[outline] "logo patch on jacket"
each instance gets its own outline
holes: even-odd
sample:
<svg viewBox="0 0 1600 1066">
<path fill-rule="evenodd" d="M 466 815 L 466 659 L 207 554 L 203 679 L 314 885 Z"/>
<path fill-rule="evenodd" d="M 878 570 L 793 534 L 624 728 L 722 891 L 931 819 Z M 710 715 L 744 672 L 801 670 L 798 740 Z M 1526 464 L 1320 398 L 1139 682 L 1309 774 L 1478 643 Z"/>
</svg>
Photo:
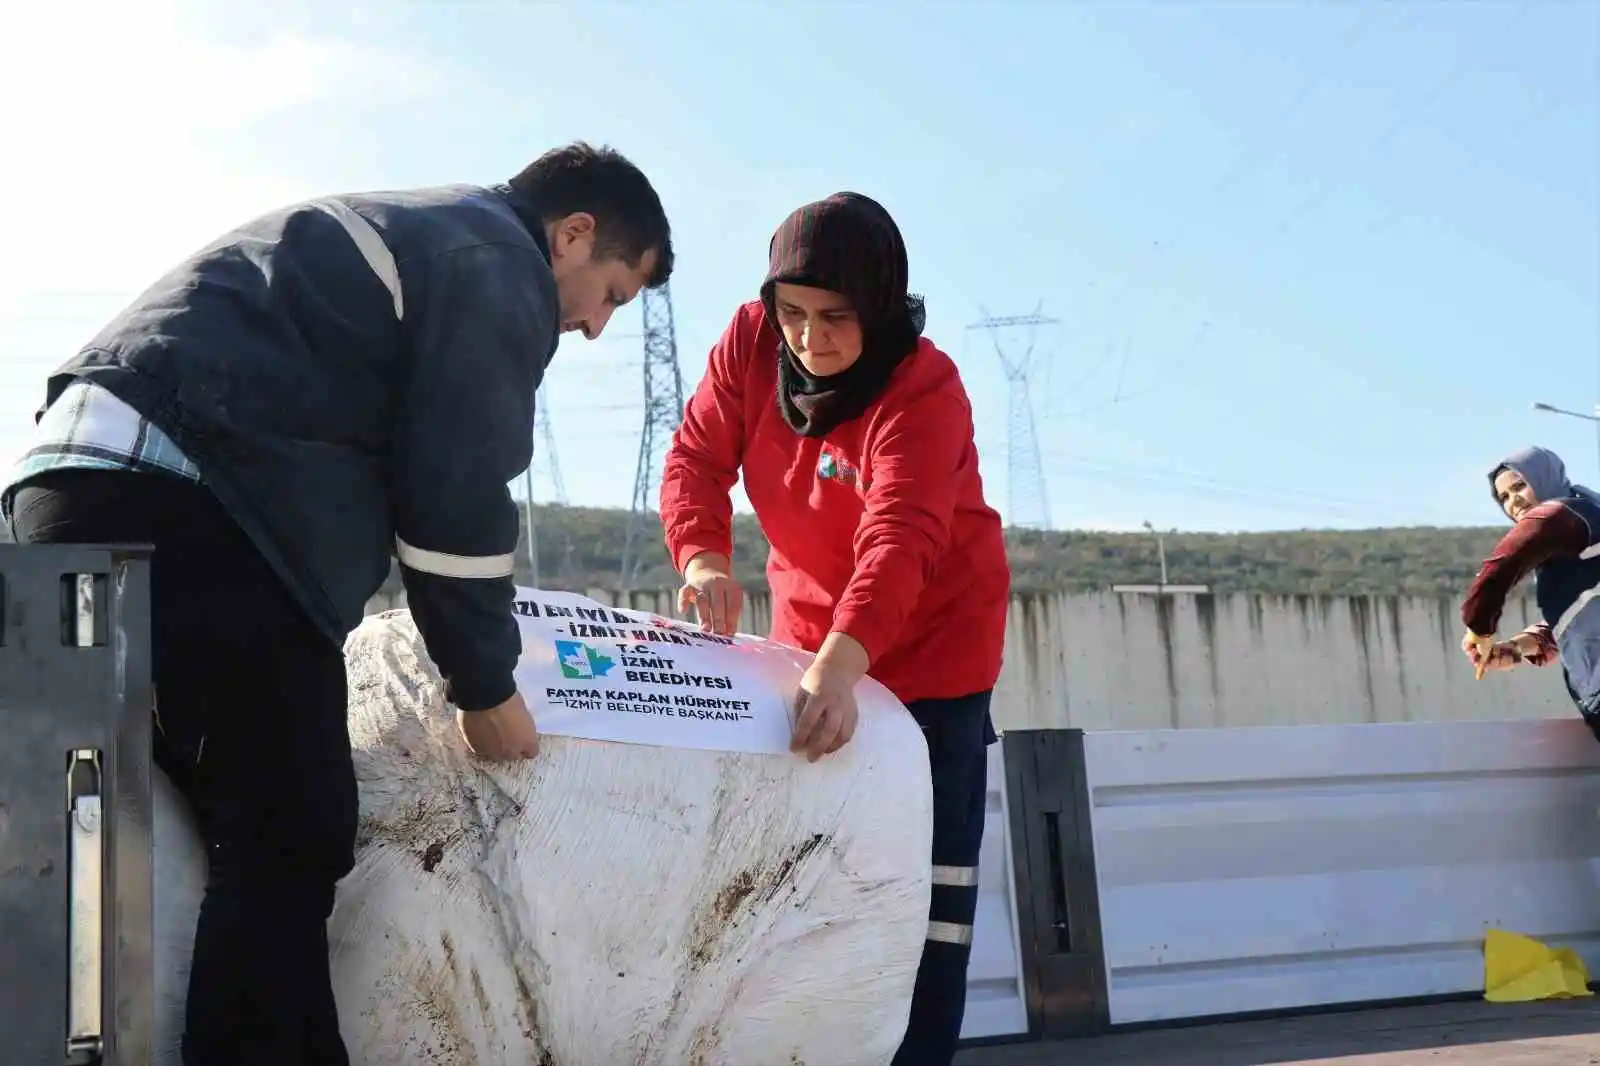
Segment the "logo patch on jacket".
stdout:
<svg viewBox="0 0 1600 1066">
<path fill-rule="evenodd" d="M 859 480 L 859 470 L 844 457 L 824 448 L 820 453 L 816 476 L 822 480 L 834 480 L 846 485 L 855 486 Z"/>
</svg>

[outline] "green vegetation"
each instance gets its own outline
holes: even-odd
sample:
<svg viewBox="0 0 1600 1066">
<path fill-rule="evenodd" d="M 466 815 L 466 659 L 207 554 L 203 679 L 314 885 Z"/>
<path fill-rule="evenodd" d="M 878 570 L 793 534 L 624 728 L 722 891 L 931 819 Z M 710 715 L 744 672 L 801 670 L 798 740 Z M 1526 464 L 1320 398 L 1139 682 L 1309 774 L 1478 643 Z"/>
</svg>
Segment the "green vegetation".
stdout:
<svg viewBox="0 0 1600 1066">
<path fill-rule="evenodd" d="M 1210 584 L 1218 592 L 1242 591 L 1281 594 L 1434 594 L 1463 592 L 1507 528 L 1408 527 L 1359 530 L 1312 530 L 1257 533 L 1178 533 L 1165 536 L 1169 582 Z M 1015 583 L 1023 588 L 1077 590 L 1103 588 L 1115 583 L 1158 582 L 1160 574 L 1155 540 L 1150 534 L 1016 531 L 1008 536 Z"/>
<path fill-rule="evenodd" d="M 1505 528 L 1409 527 L 1346 531 L 1294 531 L 1234 534 L 1180 532 L 1166 537 L 1169 578 L 1174 583 L 1208 583 L 1217 591 L 1344 594 L 1458 593 L 1464 589 Z M 1014 583 L 1020 590 L 1100 590 L 1117 583 L 1152 583 L 1160 579 L 1155 539 L 1144 533 L 1052 532 L 1021 530 L 1009 533 Z M 535 509 L 542 581 L 549 588 L 614 588 L 617 584 L 629 516 L 624 510 L 541 506 Z M 752 516 L 737 517 L 735 566 L 742 580 L 751 588 L 763 587 L 767 544 Z M 671 587 L 675 580 L 654 515 L 640 536 L 644 565 L 638 587 Z M 525 544 L 518 549 L 519 581 L 529 582 Z M 0 522 L 0 540 L 10 539 Z"/>
<path fill-rule="evenodd" d="M 1243 534 L 1181 533 L 1166 536 L 1169 580 L 1175 583 L 1207 583 L 1220 592 L 1359 594 L 1409 593 L 1426 595 L 1462 592 L 1505 529 L 1408 527 L 1349 531 L 1295 531 Z M 1093 590 L 1119 583 L 1153 583 L 1160 579 L 1155 539 L 1145 533 L 1053 532 L 1018 530 L 1008 534 L 1016 588 L 1038 590 Z M 542 583 L 550 588 L 615 588 L 617 583 L 629 515 L 623 510 L 542 506 L 535 509 Z M 735 568 L 748 587 L 762 587 L 767 544 L 752 516 L 737 517 Z M 653 515 L 641 537 L 644 565 L 638 587 L 670 587 L 676 582 Z M 527 581 L 525 546 L 519 548 L 520 581 Z"/>
</svg>

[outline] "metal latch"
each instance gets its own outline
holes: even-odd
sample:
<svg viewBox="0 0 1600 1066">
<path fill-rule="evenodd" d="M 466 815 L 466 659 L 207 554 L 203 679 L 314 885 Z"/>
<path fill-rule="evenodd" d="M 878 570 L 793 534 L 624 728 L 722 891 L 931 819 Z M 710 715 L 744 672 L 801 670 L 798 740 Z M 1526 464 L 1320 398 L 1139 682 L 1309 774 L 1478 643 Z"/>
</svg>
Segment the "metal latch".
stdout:
<svg viewBox="0 0 1600 1066">
<path fill-rule="evenodd" d="M 76 646 L 83 648 L 95 646 L 96 617 L 95 610 L 95 574 L 76 574 L 74 594 L 74 607 L 75 623 L 73 635 Z"/>
<path fill-rule="evenodd" d="M 68 930 L 68 1011 L 66 1041 L 67 1063 L 98 1063 L 103 1049 L 102 995 L 104 823 L 100 751 L 79 748 L 70 753 L 67 770 L 69 897 Z"/>
</svg>

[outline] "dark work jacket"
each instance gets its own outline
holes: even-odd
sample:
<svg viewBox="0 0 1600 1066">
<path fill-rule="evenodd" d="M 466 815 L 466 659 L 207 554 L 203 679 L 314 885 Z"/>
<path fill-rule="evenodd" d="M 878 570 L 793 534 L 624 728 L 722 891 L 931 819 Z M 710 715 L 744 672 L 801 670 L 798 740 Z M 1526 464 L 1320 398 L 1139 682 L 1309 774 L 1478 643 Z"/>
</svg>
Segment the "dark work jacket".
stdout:
<svg viewBox="0 0 1600 1066">
<path fill-rule="evenodd" d="M 1550 624 L 1559 652 L 1568 691 L 1592 732 L 1600 739 L 1600 507 L 1585 497 L 1571 496 L 1558 502 L 1584 520 L 1589 530 L 1589 548 L 1579 555 L 1550 559 L 1536 570 L 1535 599 L 1543 617 Z"/>
<path fill-rule="evenodd" d="M 168 434 L 331 640 L 343 642 L 398 556 L 414 619 L 459 706 L 478 710 L 510 697 L 520 642 L 511 609 L 518 519 L 508 485 L 531 459 L 535 392 L 558 343 L 560 316 L 557 288 L 537 207 L 504 187 L 458 185 L 324 198 L 288 206 L 246 223 L 190 256 L 147 289 L 49 380 L 49 402 L 76 378 L 104 386 Z"/>
</svg>

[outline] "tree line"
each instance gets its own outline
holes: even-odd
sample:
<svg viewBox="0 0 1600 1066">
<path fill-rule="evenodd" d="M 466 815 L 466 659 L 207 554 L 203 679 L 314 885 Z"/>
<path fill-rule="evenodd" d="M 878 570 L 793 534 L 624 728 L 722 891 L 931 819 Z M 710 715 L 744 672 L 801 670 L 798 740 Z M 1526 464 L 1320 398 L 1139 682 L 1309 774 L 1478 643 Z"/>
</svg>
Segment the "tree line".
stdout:
<svg viewBox="0 0 1600 1066">
<path fill-rule="evenodd" d="M 1504 531 L 1504 527 L 1402 527 L 1358 530 L 1309 530 L 1256 533 L 1175 533 L 1165 538 L 1169 577 L 1172 583 L 1205 583 L 1218 592 L 1435 595 L 1461 593 Z M 1083 591 L 1103 589 L 1117 583 L 1155 583 L 1161 574 L 1155 539 L 1147 533 L 1011 530 L 1007 534 L 1015 588 L 1033 591 Z M 534 508 L 541 583 L 547 588 L 614 588 L 618 585 L 629 518 L 626 510 L 545 505 Z M 641 561 L 637 588 L 674 587 L 676 578 L 665 549 L 658 517 L 652 514 L 643 522 L 637 540 Z M 762 589 L 768 544 L 752 515 L 735 517 L 735 567 L 747 587 Z M 518 549 L 518 581 L 531 582 L 525 532 Z M 10 539 L 4 522 L 0 522 L 0 542 Z M 398 575 L 391 574 L 390 587 L 398 587 Z"/>
<path fill-rule="evenodd" d="M 1179 533 L 1165 535 L 1169 582 L 1207 584 L 1219 592 L 1354 594 L 1447 594 L 1463 592 L 1505 529 L 1501 527 L 1403 527 L 1360 530 L 1310 530 L 1257 533 Z M 1006 533 L 1016 589 L 1036 591 L 1089 591 L 1121 583 L 1155 583 L 1161 575 L 1156 540 L 1147 533 L 1011 530 Z M 618 584 L 629 517 L 627 510 L 548 506 L 534 508 L 541 584 L 550 588 L 615 588 Z M 735 568 L 742 581 L 750 588 L 763 588 L 768 543 L 752 515 L 735 517 Z M 665 549 L 658 517 L 652 514 L 642 523 L 637 541 L 642 556 L 637 588 L 675 587 L 676 577 Z M 529 581 L 525 538 L 518 550 L 519 581 Z"/>
</svg>

